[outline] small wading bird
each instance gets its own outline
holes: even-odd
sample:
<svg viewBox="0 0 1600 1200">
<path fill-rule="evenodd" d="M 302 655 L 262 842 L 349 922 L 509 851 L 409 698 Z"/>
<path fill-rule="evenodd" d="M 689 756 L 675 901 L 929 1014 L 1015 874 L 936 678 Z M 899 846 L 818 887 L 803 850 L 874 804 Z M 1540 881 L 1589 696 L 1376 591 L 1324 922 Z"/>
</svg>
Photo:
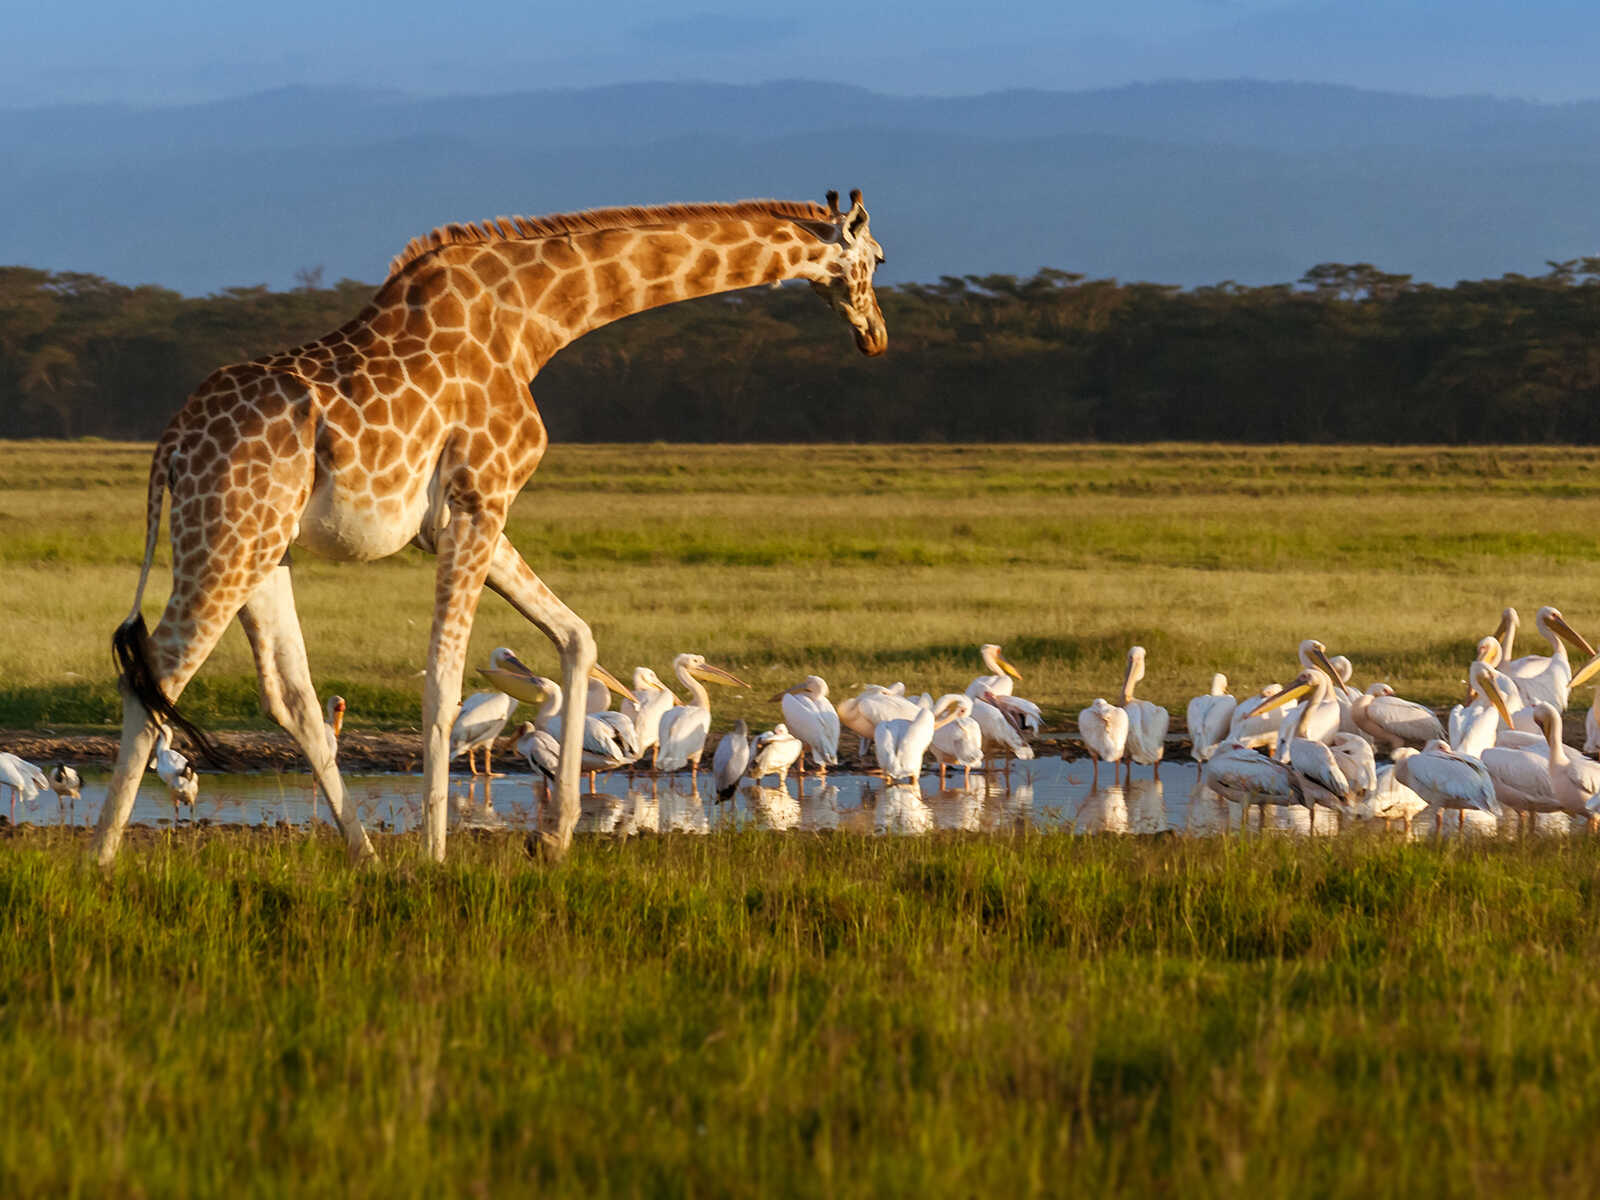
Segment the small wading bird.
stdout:
<svg viewBox="0 0 1600 1200">
<path fill-rule="evenodd" d="M 713 765 L 713 775 L 716 798 L 719 803 L 728 800 L 736 791 L 739 783 L 749 767 L 751 759 L 748 724 L 741 718 L 736 723 L 733 730 L 720 739 L 714 754 Z"/>
<path fill-rule="evenodd" d="M 178 816 L 178 808 L 180 804 L 188 805 L 191 822 L 198 793 L 198 778 L 186 756 L 171 748 L 171 729 L 163 724 L 158 732 L 154 753 L 153 767 L 168 789 L 173 805 L 175 822 Z"/>
<path fill-rule="evenodd" d="M 59 763 L 49 773 L 49 787 L 57 795 L 58 801 L 71 801 L 72 822 L 75 823 L 75 802 L 81 795 L 81 776 L 70 764 Z"/>
</svg>

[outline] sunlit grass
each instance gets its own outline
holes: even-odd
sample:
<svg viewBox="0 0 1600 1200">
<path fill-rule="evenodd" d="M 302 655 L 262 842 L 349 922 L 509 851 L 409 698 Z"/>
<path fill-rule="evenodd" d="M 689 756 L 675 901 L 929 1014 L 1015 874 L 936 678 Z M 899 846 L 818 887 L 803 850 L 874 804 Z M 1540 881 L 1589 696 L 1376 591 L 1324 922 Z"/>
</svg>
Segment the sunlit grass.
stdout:
<svg viewBox="0 0 1600 1200">
<path fill-rule="evenodd" d="M 1593 530 L 1600 512 L 1600 451 L 1568 448 L 1156 447 L 855 447 L 555 446 L 514 510 L 509 532 L 536 570 L 596 629 L 605 663 L 624 674 L 643 662 L 664 673 L 676 652 L 696 649 L 752 681 L 752 693 L 717 692 L 717 721 L 774 719 L 765 697 L 814 670 L 842 691 L 860 682 L 903 679 L 916 689 L 960 689 L 978 669 L 977 643 L 1001 641 L 1025 675 L 1022 687 L 1059 720 L 1116 686 L 1127 645 L 1141 641 L 1151 652 L 1144 694 L 1177 712 L 1221 668 L 1245 689 L 1291 674 L 1295 644 L 1313 635 L 1356 660 L 1359 681 L 1386 677 L 1405 694 L 1439 706 L 1456 700 L 1472 646 L 1506 605 L 1558 604 L 1579 629 L 1600 633 L 1600 556 Z M 107 637 L 129 605 L 142 543 L 147 446 L 4 443 L 0 458 L 0 725 L 114 723 Z M 381 564 L 339 565 L 297 556 L 297 597 L 318 682 L 352 700 L 351 725 L 404 726 L 416 723 L 432 601 L 432 560 L 410 550 Z M 234 629 L 185 701 L 202 720 L 225 725 L 260 725 L 248 650 Z M 472 662 L 505 643 L 553 673 L 556 661 L 545 640 L 492 595 L 484 598 L 473 639 Z M 165 589 L 159 569 L 145 608 L 154 621 Z"/>
<path fill-rule="evenodd" d="M 870 839 L 748 834 L 581 843 L 561 867 L 534 866 L 514 839 L 459 838 L 447 868 L 423 865 L 411 840 L 380 837 L 383 871 L 350 872 L 332 840 L 246 832 L 161 835 L 131 846 L 108 879 L 84 869 L 79 836 L 36 830 L 11 839 L 0 856 L 0 1078 L 15 1118 L 0 1125 L 0 1185 L 8 1195 L 251 1191 L 382 1196 L 451 1193 L 892 1195 L 897 1194 L 1584 1194 L 1600 1165 L 1596 1118 L 1600 850 L 1585 841 L 1442 847 L 1378 839 Z"/>
</svg>

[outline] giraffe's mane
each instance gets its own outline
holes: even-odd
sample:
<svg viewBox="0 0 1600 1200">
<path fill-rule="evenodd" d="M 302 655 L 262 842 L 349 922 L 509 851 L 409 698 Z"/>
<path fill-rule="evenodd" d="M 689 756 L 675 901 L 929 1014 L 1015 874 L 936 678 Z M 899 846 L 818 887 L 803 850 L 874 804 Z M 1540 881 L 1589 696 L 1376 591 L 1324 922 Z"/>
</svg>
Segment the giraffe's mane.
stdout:
<svg viewBox="0 0 1600 1200">
<path fill-rule="evenodd" d="M 391 262 L 388 274 L 391 279 L 415 260 L 446 246 L 537 239 L 570 234 L 629 228 L 700 219 L 735 219 L 745 217 L 778 217 L 832 223 L 837 216 L 816 203 L 762 199 L 735 202 L 598 208 L 536 217 L 501 217 L 479 222 L 446 224 L 411 240 Z"/>
</svg>

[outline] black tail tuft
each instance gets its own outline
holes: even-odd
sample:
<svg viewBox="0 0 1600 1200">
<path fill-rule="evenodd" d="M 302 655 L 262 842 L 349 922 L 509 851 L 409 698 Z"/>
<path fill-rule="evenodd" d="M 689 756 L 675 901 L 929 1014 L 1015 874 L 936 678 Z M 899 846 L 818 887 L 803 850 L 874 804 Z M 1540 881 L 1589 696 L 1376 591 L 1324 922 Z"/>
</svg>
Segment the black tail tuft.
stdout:
<svg viewBox="0 0 1600 1200">
<path fill-rule="evenodd" d="M 113 634 L 112 645 L 120 676 L 127 688 L 149 712 L 176 726 L 184 732 L 212 765 L 222 770 L 238 769 L 236 760 L 207 734 L 181 714 L 159 686 L 150 665 L 149 633 L 143 615 L 136 615 L 119 626 Z"/>
</svg>

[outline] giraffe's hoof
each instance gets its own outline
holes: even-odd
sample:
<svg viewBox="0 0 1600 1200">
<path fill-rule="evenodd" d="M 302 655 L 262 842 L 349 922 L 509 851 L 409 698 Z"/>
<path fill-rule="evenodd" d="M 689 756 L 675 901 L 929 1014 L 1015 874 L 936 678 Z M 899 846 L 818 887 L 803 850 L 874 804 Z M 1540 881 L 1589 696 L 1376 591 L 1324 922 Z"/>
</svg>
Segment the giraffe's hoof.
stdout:
<svg viewBox="0 0 1600 1200">
<path fill-rule="evenodd" d="M 560 862 L 564 857 L 566 850 L 558 836 L 547 832 L 540 831 L 527 834 L 524 843 L 525 849 L 529 856 L 537 861 L 553 865 Z"/>
</svg>

